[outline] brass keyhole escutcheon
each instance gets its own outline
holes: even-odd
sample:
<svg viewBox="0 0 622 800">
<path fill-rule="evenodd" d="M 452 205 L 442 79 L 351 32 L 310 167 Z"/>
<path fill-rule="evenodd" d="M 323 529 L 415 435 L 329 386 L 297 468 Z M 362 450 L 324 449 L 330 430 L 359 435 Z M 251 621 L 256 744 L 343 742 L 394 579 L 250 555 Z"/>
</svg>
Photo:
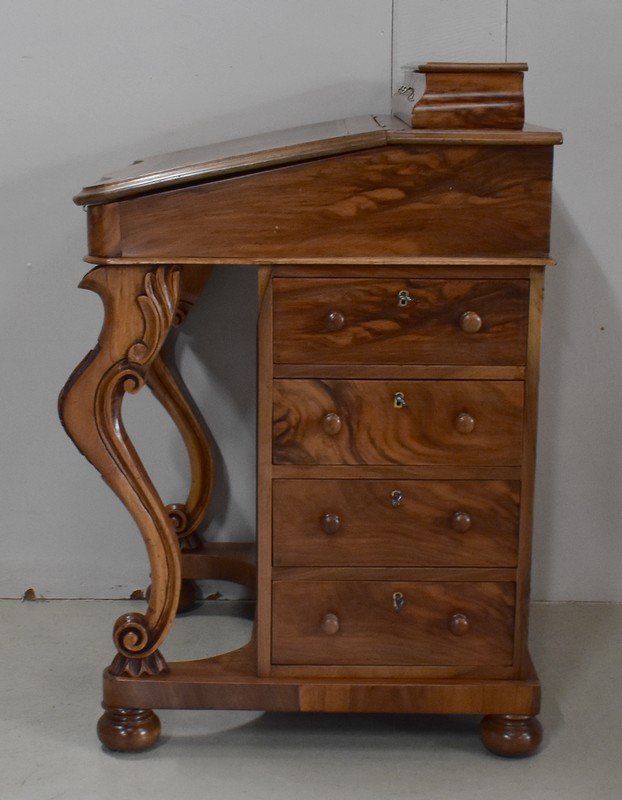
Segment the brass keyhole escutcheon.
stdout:
<svg viewBox="0 0 622 800">
<path fill-rule="evenodd" d="M 401 611 L 404 606 L 406 601 L 404 596 L 401 592 L 397 591 L 398 592 L 393 593 L 393 606 L 397 614 Z"/>
<path fill-rule="evenodd" d="M 393 403 L 394 407 L 399 409 L 404 408 L 408 406 L 408 404 L 403 393 L 401 392 L 396 392 L 393 397 Z"/>
<path fill-rule="evenodd" d="M 391 501 L 392 507 L 397 508 L 402 504 L 403 500 L 403 495 L 401 491 L 396 489 L 391 492 Z"/>
</svg>

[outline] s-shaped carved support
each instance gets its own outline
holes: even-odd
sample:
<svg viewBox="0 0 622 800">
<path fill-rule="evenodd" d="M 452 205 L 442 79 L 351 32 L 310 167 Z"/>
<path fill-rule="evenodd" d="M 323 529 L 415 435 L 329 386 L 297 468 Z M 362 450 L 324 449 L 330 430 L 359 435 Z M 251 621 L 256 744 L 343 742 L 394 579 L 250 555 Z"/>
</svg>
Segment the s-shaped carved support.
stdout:
<svg viewBox="0 0 622 800">
<path fill-rule="evenodd" d="M 191 479 L 187 499 L 182 503 L 173 503 L 166 506 L 182 551 L 194 551 L 202 546 L 197 532 L 207 512 L 213 491 L 215 467 L 210 438 L 200 413 L 189 395 L 174 363 L 175 339 L 172 332 L 165 345 L 155 358 L 146 378 L 147 385 L 175 423 L 182 437 L 189 456 Z M 200 294 L 212 269 L 204 266 L 182 271 L 180 282 L 180 297 L 173 323 L 175 327 L 182 326 L 187 314 Z M 200 595 L 198 586 L 193 580 L 182 579 L 181 590 L 177 611 L 184 611 L 194 606 Z"/>
<path fill-rule="evenodd" d="M 167 266 L 97 267 L 87 274 L 79 286 L 98 293 L 104 302 L 105 318 L 97 347 L 87 355 L 70 377 L 59 398 L 59 413 L 67 433 L 82 453 L 98 470 L 106 482 L 126 506 L 139 528 L 145 543 L 151 568 L 152 588 L 146 614 L 132 612 L 122 615 L 114 625 L 113 638 L 118 653 L 109 669 L 115 675 L 127 674 L 134 677 L 166 671 L 167 665 L 159 651 L 174 619 L 181 585 L 180 550 L 171 520 L 124 427 L 121 415 L 122 400 L 126 392 L 135 393 L 144 385 L 149 370 L 156 360 L 176 314 L 179 296 L 180 275 L 178 268 Z"/>
<path fill-rule="evenodd" d="M 146 378 L 147 385 L 175 423 L 185 444 L 189 457 L 191 472 L 191 483 L 186 502 L 169 504 L 167 509 L 182 549 L 192 549 L 197 545 L 194 536 L 206 513 L 212 495 L 214 479 L 214 462 L 210 440 L 202 419 L 183 383 L 174 364 L 174 341 L 171 334 L 166 344 L 155 358 Z M 197 268 L 194 272 L 181 275 L 180 300 L 173 322 L 174 327 L 180 326 L 201 290 L 211 270 Z"/>
</svg>

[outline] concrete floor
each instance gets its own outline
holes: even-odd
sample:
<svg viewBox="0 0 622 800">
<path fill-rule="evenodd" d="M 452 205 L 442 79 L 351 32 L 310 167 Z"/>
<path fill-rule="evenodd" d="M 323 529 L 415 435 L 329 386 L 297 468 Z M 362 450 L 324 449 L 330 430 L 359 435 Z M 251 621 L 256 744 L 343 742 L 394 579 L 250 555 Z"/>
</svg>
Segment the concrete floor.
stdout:
<svg viewBox="0 0 622 800">
<path fill-rule="evenodd" d="M 543 685 L 544 746 L 532 759 L 511 761 L 489 755 L 482 749 L 476 731 L 477 719 L 370 715 L 309 715 L 205 711 L 161 711 L 162 742 L 149 753 L 116 756 L 103 750 L 94 733 L 99 710 L 101 668 L 112 659 L 111 625 L 120 613 L 143 604 L 117 601 L 60 601 L 27 603 L 0 600 L 0 638 L 3 650 L 0 666 L 0 800 L 177 800 L 201 798 L 271 800 L 402 800 L 514 800 L 622 800 L 622 694 L 618 686 L 622 669 L 622 606 L 603 604 L 541 604 L 533 606 L 531 648 Z M 247 640 L 251 624 L 247 604 L 209 603 L 194 614 L 178 620 L 164 650 L 168 659 L 195 658 L 240 646 Z"/>
</svg>

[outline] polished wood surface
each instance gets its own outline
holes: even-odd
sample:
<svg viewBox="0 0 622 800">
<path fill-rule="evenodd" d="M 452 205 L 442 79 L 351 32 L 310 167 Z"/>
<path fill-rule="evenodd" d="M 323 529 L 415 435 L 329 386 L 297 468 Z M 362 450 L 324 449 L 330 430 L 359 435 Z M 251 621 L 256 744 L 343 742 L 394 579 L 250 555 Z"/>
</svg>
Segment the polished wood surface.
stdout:
<svg viewBox="0 0 622 800">
<path fill-rule="evenodd" d="M 459 583 L 350 580 L 346 581 L 275 581 L 273 585 L 273 662 L 278 664 L 425 665 L 502 665 L 512 663 L 515 585 L 511 583 Z M 468 630 L 456 635 L 456 614 L 466 617 Z M 336 618 L 328 632 L 325 625 L 327 614 Z M 395 598 L 402 595 L 402 604 Z"/>
<path fill-rule="evenodd" d="M 515 381 L 408 381 L 300 380 L 280 379 L 273 382 L 273 464 L 423 464 L 511 465 L 520 463 L 522 452 L 523 383 Z M 403 392 L 407 407 L 397 407 L 395 396 Z M 465 416 L 473 418 L 473 426 L 465 425 Z"/>
<path fill-rule="evenodd" d="M 171 264 L 179 266 L 211 266 L 216 265 L 245 268 L 249 266 L 273 266 L 279 269 L 279 274 L 291 274 L 292 270 L 300 267 L 301 275 L 306 271 L 302 268 L 312 267 L 314 272 L 320 275 L 331 267 L 338 266 L 343 270 L 343 276 L 348 275 L 348 266 L 355 277 L 364 277 L 365 269 L 390 267 L 392 272 L 402 269 L 410 270 L 408 277 L 414 277 L 417 273 L 414 268 L 441 267 L 445 273 L 452 267 L 460 274 L 448 275 L 446 277 L 461 277 L 473 270 L 475 263 L 480 271 L 493 267 L 497 277 L 521 277 L 524 271 L 527 277 L 531 266 L 554 266 L 557 262 L 549 257 L 470 257 L 404 256 L 368 257 L 346 258 L 339 255 L 329 259 L 323 257 L 309 258 L 292 256 L 288 258 L 276 257 L 231 258 L 227 256 L 173 257 L 111 257 L 88 254 L 82 259 L 89 264 L 111 266 L 142 266 Z"/>
<path fill-rule="evenodd" d="M 218 541 L 216 542 L 201 542 L 195 548 L 183 551 L 181 555 L 182 574 L 189 580 L 219 580 L 230 581 L 255 590 L 257 583 L 256 554 L 256 542 L 240 542 Z"/>
<path fill-rule="evenodd" d="M 522 366 L 497 366 L 479 365 L 475 367 L 462 365 L 376 364 L 273 364 L 273 376 L 277 378 L 287 377 L 294 378 L 330 378 L 341 379 L 358 378 L 381 379 L 431 379 L 442 380 L 446 379 L 463 380 L 473 379 L 492 380 L 524 380 L 526 369 Z"/>
<path fill-rule="evenodd" d="M 515 566 L 517 557 L 520 486 L 518 482 L 488 481 L 336 480 L 275 480 L 273 491 L 273 564 L 280 566 Z"/>
<path fill-rule="evenodd" d="M 426 62 L 417 66 L 418 71 L 424 73 L 505 73 L 524 72 L 528 71 L 528 64 L 524 62 Z"/>
<path fill-rule="evenodd" d="M 552 158 L 552 147 L 525 148 L 516 146 L 419 146 L 393 145 L 262 172 L 139 197 L 119 203 L 123 256 L 146 258 L 228 257 L 244 260 L 271 257 L 302 257 L 469 256 L 543 257 L 548 256 Z M 91 255 L 108 256 L 103 251 Z"/>
<path fill-rule="evenodd" d="M 449 678 L 440 674 L 414 678 L 404 675 L 394 678 L 375 676 L 364 677 L 334 676 L 329 680 L 315 676 L 257 676 L 255 642 L 251 641 L 248 645 L 236 651 L 207 659 L 171 663 L 170 672 L 138 680 L 113 675 L 107 670 L 104 674 L 104 702 L 110 706 L 173 708 L 255 709 L 273 711 L 394 713 L 503 714 L 528 715 L 537 714 L 540 706 L 540 686 L 533 667 L 529 665 L 520 679 L 492 679 L 465 674 L 458 678 Z"/>
<path fill-rule="evenodd" d="M 543 735 L 541 724 L 537 718 L 529 715 L 488 715 L 482 720 L 480 726 L 480 734 L 482 742 L 488 750 L 497 755 L 508 757 L 523 757 L 531 755 L 539 749 Z"/>
<path fill-rule="evenodd" d="M 516 621 L 515 658 L 516 662 L 525 665 L 528 654 L 527 645 L 528 639 L 533 521 L 533 510 L 535 478 L 538 407 L 538 392 L 540 361 L 540 347 L 544 290 L 544 270 L 540 268 L 533 268 L 531 278 L 530 305 L 530 317 L 527 372 L 525 378 L 525 412 L 524 421 L 525 443 L 521 476 L 521 483 L 523 494 L 519 538 L 519 558 Z"/>
<path fill-rule="evenodd" d="M 526 363 L 529 282 L 525 280 L 446 280 L 397 279 L 393 280 L 363 279 L 304 279 L 274 278 L 274 359 L 276 363 L 419 364 L 517 365 Z"/>
<path fill-rule="evenodd" d="M 322 566 L 290 567 L 273 566 L 271 575 L 274 580 L 296 580 L 303 581 L 326 580 L 386 580 L 388 576 L 394 579 L 409 581 L 463 581 L 485 582 L 489 581 L 514 582 L 516 578 L 516 569 L 511 567 L 466 567 L 462 566 L 406 567 L 391 566 L 387 571 L 387 567 L 354 565 L 344 566 Z"/>
<path fill-rule="evenodd" d="M 425 74 L 425 89 L 422 97 L 415 102 L 408 122 L 416 129 L 471 129 L 488 128 L 521 130 L 524 123 L 523 73 L 528 69 L 525 63 L 481 64 L 476 63 L 464 64 L 434 62 L 417 66 L 416 72 Z"/>
<path fill-rule="evenodd" d="M 98 268 L 87 275 L 80 285 L 99 294 L 104 303 L 105 317 L 97 347 L 88 354 L 70 377 L 59 398 L 59 412 L 65 429 L 81 452 L 95 467 L 124 504 L 138 525 L 148 553 L 152 580 L 149 604 L 146 614 L 134 611 L 123 615 L 115 622 L 113 637 L 118 653 L 111 667 L 113 671 L 138 676 L 167 670 L 167 665 L 159 650 L 173 622 L 181 586 L 180 552 L 169 514 L 148 475 L 123 424 L 121 410 L 124 394 L 137 392 L 145 384 L 148 371 L 157 357 L 173 324 L 179 296 L 180 277 L 178 269 L 163 266 L 126 268 Z"/>
<path fill-rule="evenodd" d="M 386 136 L 383 126 L 373 114 L 323 123 L 319 123 L 246 137 L 137 160 L 131 166 L 111 173 L 92 185 L 85 187 L 74 199 L 77 204 L 104 203 L 170 186 L 298 162 L 302 160 L 343 153 L 385 144 Z M 407 127 L 395 120 L 394 127 Z"/>
<path fill-rule="evenodd" d="M 146 384 L 173 420 L 180 433 L 189 457 L 191 478 L 188 493 L 184 502 L 169 504 L 166 508 L 183 550 L 195 546 L 193 538 L 204 519 L 212 497 L 215 468 L 210 436 L 201 415 L 183 382 L 174 362 L 174 352 L 175 340 L 169 336 L 165 345 L 156 356 L 146 375 Z M 179 296 L 172 324 L 177 327 L 183 323 L 192 306 L 201 292 L 210 272 L 209 268 L 181 275 Z"/>
<path fill-rule="evenodd" d="M 383 115 L 369 115 L 297 127 L 136 160 L 130 167 L 112 172 L 95 183 L 84 188 L 74 199 L 77 204 L 92 206 L 176 186 L 300 162 L 309 159 L 387 145 L 395 141 L 406 141 L 416 144 L 453 144 L 458 143 L 479 144 L 556 145 L 562 142 L 561 134 L 553 130 L 527 128 L 521 131 L 431 131 L 413 130 L 399 118 Z"/>
<path fill-rule="evenodd" d="M 150 748 L 158 741 L 161 730 L 160 720 L 152 710 L 120 707 L 120 708 L 104 705 L 104 713 L 99 720 L 97 726 L 98 739 L 110 750 L 124 752 L 140 752 Z"/>
<path fill-rule="evenodd" d="M 482 740 L 491 751 L 510 756 L 533 752 L 539 741 L 539 685 L 527 651 L 528 608 L 542 274 L 549 259 L 552 149 L 562 138 L 554 131 L 510 128 L 522 115 L 522 65 L 449 65 L 432 62 L 420 70 L 429 88 L 414 117 L 446 126 L 468 119 L 478 129 L 413 129 L 392 117 L 366 117 L 288 131 L 139 162 L 86 188 L 75 199 L 88 210 L 89 261 L 98 265 L 83 282 L 104 298 L 105 321 L 98 345 L 76 369 L 61 396 L 60 411 L 67 431 L 133 514 L 147 547 L 153 579 L 146 613 L 123 614 L 113 628 L 117 655 L 104 675 L 104 714 L 99 725 L 100 738 L 109 749 L 139 750 L 156 742 L 160 730 L 154 707 L 483 714 Z M 183 322 L 216 262 L 235 268 L 258 264 L 258 544 L 200 540 L 210 502 L 215 468 L 209 434 L 174 365 L 172 330 Z M 258 591 L 253 640 L 239 651 L 197 661 L 168 663 L 160 652 L 177 610 L 195 603 L 198 579 L 231 580 Z M 121 422 L 122 397 L 148 384 L 177 425 L 188 449 L 191 471 L 188 494 L 165 507 Z"/>
<path fill-rule="evenodd" d="M 257 596 L 257 647 L 257 675 L 262 677 L 271 675 L 272 669 L 271 659 L 272 573 L 272 443 L 273 365 L 272 352 L 273 330 L 273 307 L 272 270 L 268 267 L 261 267 L 258 273 L 258 295 L 259 317 L 258 324 L 257 427 L 257 545 L 258 567 Z"/>
</svg>

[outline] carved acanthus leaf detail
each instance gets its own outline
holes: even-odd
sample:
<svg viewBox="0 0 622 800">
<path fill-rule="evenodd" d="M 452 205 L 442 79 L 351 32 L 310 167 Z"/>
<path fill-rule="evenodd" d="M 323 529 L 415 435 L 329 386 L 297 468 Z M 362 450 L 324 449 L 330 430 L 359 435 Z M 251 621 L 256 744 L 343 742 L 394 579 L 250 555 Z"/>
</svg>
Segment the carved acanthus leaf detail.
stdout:
<svg viewBox="0 0 622 800">
<path fill-rule="evenodd" d="M 170 671 L 168 665 L 158 649 L 149 656 L 142 658 L 129 658 L 121 654 L 117 654 L 108 668 L 111 674 L 119 676 L 124 675 L 135 678 L 145 675 L 156 675 Z"/>
<path fill-rule="evenodd" d="M 127 357 L 130 362 L 141 365 L 147 365 L 161 348 L 175 317 L 179 294 L 179 270 L 160 266 L 153 272 L 148 272 L 145 277 L 144 286 L 145 293 L 138 296 L 137 301 L 140 307 L 144 322 L 144 332 L 141 339 L 135 342 L 128 350 Z"/>
</svg>

